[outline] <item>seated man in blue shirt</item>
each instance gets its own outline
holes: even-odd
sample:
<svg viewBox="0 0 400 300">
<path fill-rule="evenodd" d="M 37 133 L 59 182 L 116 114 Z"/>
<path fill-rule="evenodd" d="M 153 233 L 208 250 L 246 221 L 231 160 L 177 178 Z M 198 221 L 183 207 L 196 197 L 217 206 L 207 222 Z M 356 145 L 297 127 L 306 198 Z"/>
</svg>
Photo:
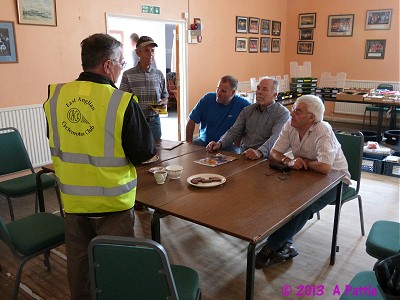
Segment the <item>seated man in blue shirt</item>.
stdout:
<svg viewBox="0 0 400 300">
<path fill-rule="evenodd" d="M 237 89 L 238 83 L 237 79 L 232 76 L 227 75 L 220 79 L 216 92 L 207 93 L 207 94 L 203 96 L 193 109 L 189 116 L 186 128 L 186 141 L 195 145 L 206 146 L 211 140 L 219 140 L 220 138 L 235 122 L 242 109 L 251 104 L 248 100 L 235 94 Z M 239 149 L 234 144 L 233 142 L 224 146 L 224 150 L 226 150 L 238 153 Z M 193 135 L 195 124 L 200 124 L 198 139 L 193 139 Z"/>
<path fill-rule="evenodd" d="M 279 89 L 279 82 L 275 79 L 267 77 L 260 81 L 257 87 L 256 96 L 256 103 L 244 108 L 237 119 L 235 123 L 220 139 L 211 141 L 206 148 L 209 152 L 225 148 L 225 145 L 229 145 L 236 140 L 241 139 L 240 152 L 249 159 L 256 160 L 262 157 L 267 158 L 285 123 L 289 120 L 290 114 L 286 108 L 276 101 L 277 93 Z"/>
</svg>

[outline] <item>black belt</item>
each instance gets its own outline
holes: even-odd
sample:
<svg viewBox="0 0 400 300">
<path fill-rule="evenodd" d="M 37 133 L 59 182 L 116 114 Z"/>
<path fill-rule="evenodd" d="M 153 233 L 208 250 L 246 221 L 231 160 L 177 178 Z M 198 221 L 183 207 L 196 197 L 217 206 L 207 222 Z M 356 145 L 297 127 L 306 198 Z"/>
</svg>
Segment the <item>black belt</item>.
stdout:
<svg viewBox="0 0 400 300">
<path fill-rule="evenodd" d="M 154 122 L 157 117 L 160 117 L 157 115 L 153 115 L 155 116 L 146 117 L 146 121 L 150 123 L 150 122 Z"/>
</svg>

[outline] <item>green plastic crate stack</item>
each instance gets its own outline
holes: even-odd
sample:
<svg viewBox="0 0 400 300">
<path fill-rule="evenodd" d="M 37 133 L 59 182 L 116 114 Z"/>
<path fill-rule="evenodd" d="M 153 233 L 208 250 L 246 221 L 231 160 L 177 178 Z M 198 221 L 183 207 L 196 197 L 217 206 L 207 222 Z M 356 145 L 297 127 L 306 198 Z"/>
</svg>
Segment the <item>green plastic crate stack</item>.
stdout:
<svg viewBox="0 0 400 300">
<path fill-rule="evenodd" d="M 299 78 L 301 77 L 297 78 L 292 78 L 291 80 L 290 87 L 290 91 L 299 93 L 304 94 L 311 94 L 315 95 L 317 84 L 318 79 L 317 78 L 309 77 L 305 77 Z"/>
</svg>

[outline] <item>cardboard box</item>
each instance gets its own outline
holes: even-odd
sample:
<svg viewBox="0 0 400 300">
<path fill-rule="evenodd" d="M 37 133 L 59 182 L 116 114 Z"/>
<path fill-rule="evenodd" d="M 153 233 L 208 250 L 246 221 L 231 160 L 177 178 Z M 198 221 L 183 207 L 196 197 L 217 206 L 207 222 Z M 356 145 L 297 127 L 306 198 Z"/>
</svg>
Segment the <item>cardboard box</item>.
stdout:
<svg viewBox="0 0 400 300">
<path fill-rule="evenodd" d="M 369 90 L 359 91 L 346 91 L 346 90 L 343 92 L 337 93 L 336 100 L 341 100 L 358 101 L 363 102 L 364 100 L 364 96 L 369 94 Z"/>
</svg>

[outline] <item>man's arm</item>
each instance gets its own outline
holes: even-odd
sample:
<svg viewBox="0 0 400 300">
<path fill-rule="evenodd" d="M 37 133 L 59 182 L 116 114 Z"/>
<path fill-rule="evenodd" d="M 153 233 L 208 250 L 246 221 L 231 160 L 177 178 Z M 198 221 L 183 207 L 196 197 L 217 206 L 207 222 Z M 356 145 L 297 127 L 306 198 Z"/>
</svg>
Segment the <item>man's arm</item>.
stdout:
<svg viewBox="0 0 400 300">
<path fill-rule="evenodd" d="M 191 143 L 193 142 L 193 135 L 195 127 L 195 122 L 189 118 L 186 127 L 186 142 Z"/>
<path fill-rule="evenodd" d="M 126 156 L 135 167 L 154 156 L 157 152 L 153 135 L 139 106 L 132 98 L 125 112 L 122 133 L 122 145 Z"/>
<path fill-rule="evenodd" d="M 229 130 L 220 138 L 219 142 L 220 142 L 222 146 L 225 146 L 230 145 L 242 137 L 244 130 L 246 122 L 246 119 L 244 114 L 244 110 L 242 110 L 239 115 L 235 122 Z"/>
</svg>

